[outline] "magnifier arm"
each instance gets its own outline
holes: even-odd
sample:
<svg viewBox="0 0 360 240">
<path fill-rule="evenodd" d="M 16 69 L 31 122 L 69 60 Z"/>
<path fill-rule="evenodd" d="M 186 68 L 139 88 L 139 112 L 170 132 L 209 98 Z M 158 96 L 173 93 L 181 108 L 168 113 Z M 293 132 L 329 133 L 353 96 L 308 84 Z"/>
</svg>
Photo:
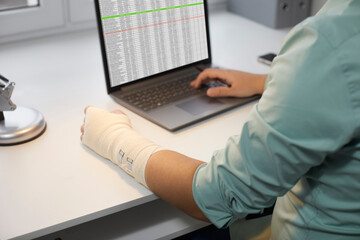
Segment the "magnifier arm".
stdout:
<svg viewBox="0 0 360 240">
<path fill-rule="evenodd" d="M 0 88 L 0 111 L 12 111 L 16 109 L 16 105 L 10 100 L 11 96 L 14 89 L 15 84 L 13 81 L 3 88 Z"/>
</svg>

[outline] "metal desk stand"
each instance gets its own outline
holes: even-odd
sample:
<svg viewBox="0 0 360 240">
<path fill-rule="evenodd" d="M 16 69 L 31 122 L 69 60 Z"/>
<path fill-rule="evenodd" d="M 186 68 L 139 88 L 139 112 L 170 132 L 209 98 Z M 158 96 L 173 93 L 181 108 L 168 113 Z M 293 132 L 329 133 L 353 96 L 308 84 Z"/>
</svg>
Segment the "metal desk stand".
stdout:
<svg viewBox="0 0 360 240">
<path fill-rule="evenodd" d="M 0 146 L 6 146 L 19 144 L 27 142 L 32 140 L 40 136 L 45 131 L 46 127 L 46 123 L 42 114 L 36 110 L 31 108 L 23 107 L 18 107 L 10 100 L 11 96 L 14 89 L 15 83 L 10 81 L 1 75 L 0 76 Z"/>
</svg>

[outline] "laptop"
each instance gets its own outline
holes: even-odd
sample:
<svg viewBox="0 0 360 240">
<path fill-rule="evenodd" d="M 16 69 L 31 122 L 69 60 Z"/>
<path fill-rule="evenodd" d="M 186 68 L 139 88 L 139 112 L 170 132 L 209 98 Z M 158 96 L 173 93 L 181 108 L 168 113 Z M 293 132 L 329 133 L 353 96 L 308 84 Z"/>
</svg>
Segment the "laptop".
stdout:
<svg viewBox="0 0 360 240">
<path fill-rule="evenodd" d="M 193 89 L 188 85 L 201 71 L 212 66 L 207 4 L 206 0 L 95 0 L 96 16 L 103 60 L 107 92 L 115 101 L 141 116 L 170 131 L 175 131 L 187 126 L 249 102 L 258 98 L 258 96 L 247 98 L 210 98 L 206 96 L 206 89 L 212 85 L 222 84 L 217 80 L 199 89 Z"/>
</svg>

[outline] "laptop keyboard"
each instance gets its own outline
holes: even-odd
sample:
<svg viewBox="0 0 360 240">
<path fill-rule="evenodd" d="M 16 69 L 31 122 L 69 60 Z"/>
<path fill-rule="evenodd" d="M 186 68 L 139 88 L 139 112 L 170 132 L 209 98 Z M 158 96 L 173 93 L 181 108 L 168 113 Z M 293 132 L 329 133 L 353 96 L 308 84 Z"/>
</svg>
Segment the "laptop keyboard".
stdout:
<svg viewBox="0 0 360 240">
<path fill-rule="evenodd" d="M 179 79 L 161 84 L 156 86 L 134 92 L 128 95 L 123 97 L 124 100 L 133 105 L 145 111 L 148 111 L 176 101 L 195 94 L 199 93 L 203 89 L 196 89 L 190 86 L 190 82 L 196 78 L 197 74 L 193 74 L 186 77 L 182 77 Z"/>
</svg>

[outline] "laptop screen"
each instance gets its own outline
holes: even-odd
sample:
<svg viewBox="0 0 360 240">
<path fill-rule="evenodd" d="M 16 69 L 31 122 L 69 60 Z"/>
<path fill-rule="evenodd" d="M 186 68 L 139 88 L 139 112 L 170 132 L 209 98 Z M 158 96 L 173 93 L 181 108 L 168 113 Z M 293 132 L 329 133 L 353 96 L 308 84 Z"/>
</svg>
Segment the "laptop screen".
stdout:
<svg viewBox="0 0 360 240">
<path fill-rule="evenodd" d="M 209 55 L 205 11 L 205 4 L 203 0 L 99 0 L 99 11 L 102 30 L 101 33 L 105 47 L 106 59 L 110 83 L 110 87 L 114 87 L 170 70 L 208 59 Z"/>
</svg>

